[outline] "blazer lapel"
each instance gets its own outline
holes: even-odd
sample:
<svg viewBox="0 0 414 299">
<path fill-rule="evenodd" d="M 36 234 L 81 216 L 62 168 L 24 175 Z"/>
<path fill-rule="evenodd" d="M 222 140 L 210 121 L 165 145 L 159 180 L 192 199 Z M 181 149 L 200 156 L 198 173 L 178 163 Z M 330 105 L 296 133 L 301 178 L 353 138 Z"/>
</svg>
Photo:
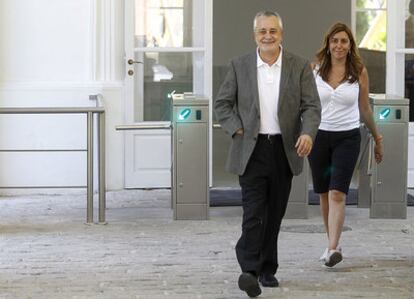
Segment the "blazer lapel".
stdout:
<svg viewBox="0 0 414 299">
<path fill-rule="evenodd" d="M 292 69 L 291 58 L 291 56 L 284 50 L 283 49 L 281 76 L 280 80 L 279 95 L 279 100 L 278 105 L 279 111 L 284 98 L 284 96 L 288 86 L 289 77 Z"/>
<path fill-rule="evenodd" d="M 249 56 L 248 66 L 249 82 L 251 83 L 252 93 L 254 97 L 254 103 L 257 109 L 257 111 L 260 111 L 259 97 L 258 92 L 257 69 L 257 55 L 256 51 Z"/>
</svg>

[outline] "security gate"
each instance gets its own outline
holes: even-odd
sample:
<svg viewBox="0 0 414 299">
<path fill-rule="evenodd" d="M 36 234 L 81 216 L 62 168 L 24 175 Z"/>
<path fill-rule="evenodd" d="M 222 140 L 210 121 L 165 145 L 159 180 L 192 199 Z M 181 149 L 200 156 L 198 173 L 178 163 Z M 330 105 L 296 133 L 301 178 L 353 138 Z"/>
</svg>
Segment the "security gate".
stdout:
<svg viewBox="0 0 414 299">
<path fill-rule="evenodd" d="M 370 199 L 370 218 L 406 218 L 407 208 L 407 172 L 408 150 L 408 125 L 409 115 L 408 100 L 400 97 L 382 94 L 370 95 L 370 102 L 373 108 L 374 117 L 379 131 L 383 136 L 383 142 L 384 158 L 381 164 L 375 164 L 373 151 L 374 145 L 373 140 L 369 140 L 369 146 L 366 160 L 368 164 L 367 171 L 360 173 L 360 188 L 363 192 L 358 193 L 362 198 L 358 199 L 366 202 L 367 195 Z M 371 176 L 370 180 L 365 179 L 367 175 Z M 369 183 L 370 187 L 365 186 Z"/>
<path fill-rule="evenodd" d="M 185 93 L 186 94 L 174 94 L 172 98 L 173 103 L 172 116 L 172 128 L 173 132 L 172 145 L 172 159 L 173 163 L 172 174 L 172 194 L 174 213 L 174 219 L 179 220 L 191 219 L 194 220 L 201 220 L 208 219 L 209 213 L 209 157 L 208 153 L 209 143 L 209 112 L 208 99 Z"/>
</svg>

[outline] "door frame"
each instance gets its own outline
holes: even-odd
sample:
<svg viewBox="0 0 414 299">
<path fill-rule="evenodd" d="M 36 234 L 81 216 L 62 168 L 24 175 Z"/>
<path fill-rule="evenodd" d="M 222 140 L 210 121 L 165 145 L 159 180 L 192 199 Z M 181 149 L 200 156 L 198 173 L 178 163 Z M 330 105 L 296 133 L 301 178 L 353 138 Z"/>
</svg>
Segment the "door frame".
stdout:
<svg viewBox="0 0 414 299">
<path fill-rule="evenodd" d="M 135 104 L 134 97 L 135 76 L 139 75 L 140 72 L 136 72 L 142 65 L 133 64 L 132 66 L 128 64 L 128 59 L 134 59 L 135 53 L 156 52 L 177 52 L 181 53 L 186 52 L 201 53 L 203 63 L 202 82 L 193 82 L 194 90 L 209 99 L 209 160 L 212 161 L 212 105 L 213 101 L 212 96 L 212 40 L 213 0 L 192 0 L 201 3 L 201 7 L 193 8 L 193 13 L 204 14 L 204 18 L 195 18 L 193 22 L 198 22 L 198 24 L 203 24 L 204 30 L 204 36 L 200 36 L 199 32 L 193 32 L 193 39 L 202 46 L 175 48 L 135 48 L 135 14 L 136 12 L 134 0 L 125 0 L 124 38 L 125 48 L 125 56 L 124 103 L 123 107 L 124 113 L 124 124 L 131 125 L 137 125 L 134 113 L 135 109 L 133 109 Z M 132 175 L 129 163 L 131 163 L 131 149 L 126 148 L 134 144 L 131 139 L 135 137 L 133 131 L 126 131 L 124 134 L 124 188 L 133 188 L 132 184 L 126 182 L 132 182 L 131 178 L 127 177 Z M 211 161 L 209 167 L 210 169 L 209 184 L 212 185 L 212 165 Z M 138 120 L 143 122 L 143 113 L 138 116 Z M 131 70 L 137 73 L 131 76 L 127 73 Z M 163 185 L 158 187 L 169 187 L 172 180 L 168 180 L 169 186 Z M 145 186 L 141 185 L 136 188 L 145 188 Z M 158 122 L 163 126 L 166 122 Z M 139 111 L 144 111 L 142 106 Z M 159 130 L 153 132 L 157 134 Z M 143 98 L 143 91 L 141 95 Z"/>
<path fill-rule="evenodd" d="M 393 0 L 391 1 L 387 1 L 387 42 L 386 65 L 386 93 L 403 97 L 405 93 L 405 54 L 414 54 L 414 48 L 405 48 L 405 0 Z M 414 187 L 414 161 L 409 159 L 414 156 L 414 122 L 410 122 L 408 130 L 408 164 L 407 185 L 409 189 Z"/>
</svg>

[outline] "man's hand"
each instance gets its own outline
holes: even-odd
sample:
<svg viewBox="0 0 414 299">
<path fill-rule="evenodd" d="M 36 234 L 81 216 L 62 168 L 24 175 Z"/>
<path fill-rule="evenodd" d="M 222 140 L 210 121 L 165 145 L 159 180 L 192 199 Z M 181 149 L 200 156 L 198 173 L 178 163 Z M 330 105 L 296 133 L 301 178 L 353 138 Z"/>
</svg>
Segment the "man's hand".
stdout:
<svg viewBox="0 0 414 299">
<path fill-rule="evenodd" d="M 238 128 L 240 129 L 237 129 L 236 133 L 235 131 L 235 136 L 236 134 L 239 135 L 243 135 L 244 133 L 244 132 L 243 128 Z"/>
<path fill-rule="evenodd" d="M 311 151 L 312 147 L 313 144 L 312 139 L 309 135 L 305 134 L 304 134 L 300 136 L 297 141 L 295 147 L 297 149 L 297 153 L 300 157 L 304 157 L 308 155 Z"/>
</svg>

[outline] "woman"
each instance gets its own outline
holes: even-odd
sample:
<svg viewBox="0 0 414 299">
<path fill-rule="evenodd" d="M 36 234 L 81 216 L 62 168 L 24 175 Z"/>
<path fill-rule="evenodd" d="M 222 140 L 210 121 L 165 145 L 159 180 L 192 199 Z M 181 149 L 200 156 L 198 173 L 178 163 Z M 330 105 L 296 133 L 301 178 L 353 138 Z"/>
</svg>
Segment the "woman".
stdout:
<svg viewBox="0 0 414 299">
<path fill-rule="evenodd" d="M 346 24 L 336 23 L 329 30 L 325 36 L 322 47 L 316 55 L 317 62 L 314 66 L 314 73 L 322 107 L 322 119 L 309 160 L 312 172 L 314 191 L 320 195 L 320 206 L 328 238 L 328 245 L 321 259 L 326 266 L 332 267 L 343 260 L 341 249 L 338 245 L 344 221 L 345 201 L 349 188 L 352 176 L 360 150 L 360 116 L 371 133 L 375 142 L 374 152 L 376 162 L 380 164 L 383 154 L 381 143 L 382 137 L 377 131 L 369 101 L 368 93 L 369 89 L 368 73 L 362 62 L 357 50 L 354 38 L 351 31 Z"/>
</svg>

